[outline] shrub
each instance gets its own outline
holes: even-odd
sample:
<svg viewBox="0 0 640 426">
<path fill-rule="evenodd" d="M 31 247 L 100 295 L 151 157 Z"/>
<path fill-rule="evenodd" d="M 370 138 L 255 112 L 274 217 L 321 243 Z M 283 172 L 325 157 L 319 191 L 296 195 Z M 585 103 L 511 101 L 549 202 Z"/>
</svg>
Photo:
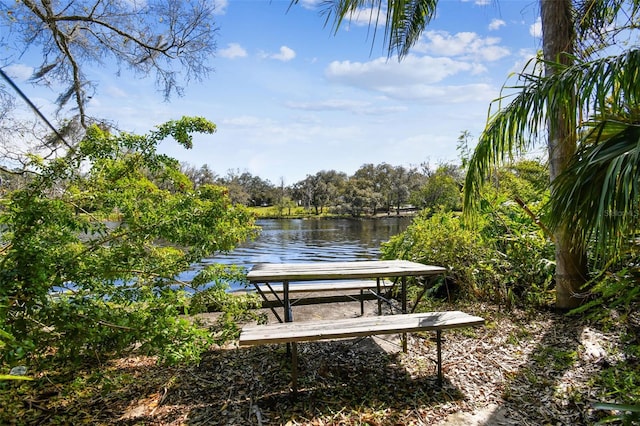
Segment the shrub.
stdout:
<svg viewBox="0 0 640 426">
<path fill-rule="evenodd" d="M 188 307 L 189 285 L 175 278 L 206 255 L 230 250 L 237 244 L 255 235 L 254 217 L 244 208 L 232 205 L 225 188 L 207 185 L 195 189 L 180 171 L 176 160 L 156 152 L 157 143 L 170 136 L 186 147 L 191 146 L 191 132 L 214 132 L 215 126 L 203 118 L 186 118 L 166 123 L 144 136 L 126 134 L 112 135 L 95 126 L 88 129 L 85 139 L 64 157 L 49 161 L 32 156 L 33 177 L 26 187 L 9 194 L 5 207 L 0 213 L 0 283 L 0 339 L 5 347 L 3 361 L 14 362 L 48 354 L 67 360 L 76 357 L 99 357 L 136 347 L 169 362 L 197 359 L 213 340 L 210 333 L 180 316 Z"/>
<path fill-rule="evenodd" d="M 500 263 L 498 255 L 486 242 L 482 241 L 480 234 L 466 227 L 459 216 L 452 212 L 441 212 L 431 215 L 429 211 L 423 211 L 404 232 L 391 238 L 389 242 L 383 244 L 381 248 L 382 257 L 387 259 L 402 258 L 422 263 L 443 266 L 447 269 L 446 282 L 448 290 L 454 290 L 466 297 L 482 297 L 493 298 L 499 290 L 495 264 Z"/>
<path fill-rule="evenodd" d="M 396 236 L 382 246 L 382 257 L 387 258 L 402 258 L 424 263 L 447 267 L 446 289 L 450 292 L 454 290 L 459 297 L 480 299 L 510 305 L 544 305 L 552 300 L 550 289 L 554 271 L 553 246 L 542 230 L 525 214 L 514 205 L 504 204 L 480 217 L 474 225 L 465 224 L 460 216 L 453 212 L 438 212 L 432 215 L 429 211 L 423 211 L 402 234 Z"/>
</svg>

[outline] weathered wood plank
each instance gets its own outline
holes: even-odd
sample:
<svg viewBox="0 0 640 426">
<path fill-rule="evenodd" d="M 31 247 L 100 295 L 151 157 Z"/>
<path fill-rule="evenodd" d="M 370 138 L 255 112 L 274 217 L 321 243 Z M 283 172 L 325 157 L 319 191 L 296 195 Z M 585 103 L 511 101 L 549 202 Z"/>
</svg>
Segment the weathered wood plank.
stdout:
<svg viewBox="0 0 640 426">
<path fill-rule="evenodd" d="M 443 267 L 422 264 L 405 260 L 386 260 L 382 261 L 329 262 L 303 263 L 289 263 L 285 264 L 273 263 L 256 264 L 247 275 L 248 280 L 255 283 L 266 282 L 302 281 L 348 279 L 386 277 L 423 276 L 441 274 L 447 270 Z"/>
<path fill-rule="evenodd" d="M 359 290 L 376 289 L 377 285 L 375 280 L 362 280 L 360 281 L 352 280 L 346 281 L 334 281 L 318 283 L 289 284 L 289 293 L 320 292 L 337 291 L 339 292 L 351 290 Z M 266 293 L 272 291 L 276 293 L 283 293 L 283 284 L 271 284 L 270 287 L 265 285 L 258 285 L 259 289 Z M 380 288 L 385 289 L 394 285 L 390 280 L 380 280 Z"/>
<path fill-rule="evenodd" d="M 379 300 L 379 297 L 373 293 L 366 292 L 362 294 L 341 295 L 313 296 L 309 297 L 291 298 L 290 303 L 293 307 L 326 304 L 344 303 L 366 301 Z M 261 305 L 262 308 L 282 308 L 282 300 L 271 299 L 269 300 L 262 300 Z"/>
<path fill-rule="evenodd" d="M 282 343 L 356 337 L 384 334 L 392 334 L 447 329 L 483 325 L 485 319 L 458 311 L 448 311 L 446 312 L 437 312 L 353 318 L 347 319 L 286 323 L 251 326 L 243 327 L 239 340 L 240 346 Z"/>
</svg>

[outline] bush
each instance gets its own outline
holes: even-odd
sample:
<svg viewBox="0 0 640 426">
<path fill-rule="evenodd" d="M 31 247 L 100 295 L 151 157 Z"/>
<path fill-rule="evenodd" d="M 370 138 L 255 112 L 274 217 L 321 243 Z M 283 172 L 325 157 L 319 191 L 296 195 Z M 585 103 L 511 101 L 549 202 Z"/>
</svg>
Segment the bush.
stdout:
<svg viewBox="0 0 640 426">
<path fill-rule="evenodd" d="M 170 136 L 186 147 L 191 146 L 191 132 L 214 132 L 215 126 L 202 118 L 185 118 L 166 123 L 144 136 L 126 134 L 112 135 L 95 126 L 88 129 L 85 139 L 64 157 L 48 162 L 32 155 L 34 176 L 25 188 L 12 192 L 0 214 L 2 250 L 0 254 L 0 342 L 5 347 L 1 359 L 8 363 L 24 362 L 46 354 L 65 360 L 82 357 L 101 357 L 135 348 L 154 355 L 167 362 L 194 360 L 214 341 L 209 331 L 179 316 L 189 308 L 190 285 L 175 278 L 204 257 L 220 251 L 227 251 L 256 234 L 253 216 L 245 208 L 231 205 L 226 188 L 206 185 L 194 189 L 176 160 L 156 152 L 157 143 Z"/>
<path fill-rule="evenodd" d="M 481 217 L 473 226 L 464 223 L 461 217 L 453 212 L 438 212 L 432 215 L 429 211 L 423 211 L 402 234 L 396 236 L 382 246 L 382 257 L 387 258 L 399 258 L 408 259 L 422 263 L 447 267 L 446 289 L 449 294 L 453 292 L 459 297 L 491 301 L 508 305 L 544 305 L 552 300 L 551 288 L 554 268 L 552 243 L 528 216 L 512 205 L 505 204 Z"/>
<path fill-rule="evenodd" d="M 389 242 L 383 244 L 381 248 L 382 257 L 388 259 L 398 258 L 407 259 L 421 263 L 442 266 L 447 269 L 446 282 L 448 291 L 454 291 L 464 297 L 485 298 L 495 298 L 499 289 L 499 283 L 495 269 L 495 264 L 500 262 L 498 255 L 486 242 L 482 241 L 480 234 L 464 226 L 462 219 L 454 212 L 439 212 L 433 215 L 428 211 L 422 211 L 404 232 L 391 238 Z"/>
</svg>

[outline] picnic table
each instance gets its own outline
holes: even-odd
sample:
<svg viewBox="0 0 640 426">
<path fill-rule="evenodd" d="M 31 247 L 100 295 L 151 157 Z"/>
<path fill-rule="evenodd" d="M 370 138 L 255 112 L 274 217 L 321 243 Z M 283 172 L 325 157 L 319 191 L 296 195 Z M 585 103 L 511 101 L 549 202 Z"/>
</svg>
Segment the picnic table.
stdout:
<svg viewBox="0 0 640 426">
<path fill-rule="evenodd" d="M 446 268 L 403 260 L 379 260 L 374 261 L 295 263 L 264 263 L 255 265 L 246 276 L 266 301 L 265 290 L 274 294 L 278 303 L 284 310 L 284 321 L 274 312 L 280 322 L 276 324 L 257 325 L 243 327 L 239 341 L 241 346 L 285 343 L 293 349 L 291 353 L 292 365 L 291 375 L 293 392 L 297 392 L 297 342 L 339 338 L 359 337 L 373 335 L 402 333 L 403 352 L 407 351 L 406 332 L 435 331 L 437 347 L 437 370 L 438 380 L 442 383 L 442 331 L 448 329 L 483 325 L 485 319 L 457 311 L 421 313 L 407 313 L 407 277 L 431 277 L 445 274 Z M 377 297 L 380 298 L 380 290 L 388 284 L 381 280 L 392 278 L 401 282 L 401 314 L 382 316 L 380 309 L 378 317 L 363 317 L 339 320 L 324 320 L 293 322 L 290 292 L 325 291 L 335 291 L 371 288 L 377 289 Z M 424 292 L 418 295 L 414 308 Z"/>
<path fill-rule="evenodd" d="M 284 310 L 284 322 L 293 322 L 291 292 L 326 291 L 340 292 L 357 289 L 361 291 L 365 289 L 376 289 L 376 296 L 380 302 L 381 290 L 389 287 L 389 282 L 383 279 L 388 278 L 400 279 L 401 287 L 401 292 L 400 296 L 402 313 L 407 313 L 407 277 L 417 276 L 428 277 L 436 275 L 444 275 L 446 269 L 440 266 L 427 265 L 406 260 L 377 260 L 373 261 L 294 263 L 265 263 L 257 264 L 247 273 L 247 278 L 254 286 L 263 299 L 267 301 L 266 292 L 274 295 L 278 303 Z M 279 321 L 283 322 L 279 315 L 274 311 L 275 316 Z M 292 284 L 290 283 L 308 282 L 303 284 Z M 323 299 L 318 299 L 318 303 L 322 303 Z M 334 298 L 323 301 L 338 300 Z M 361 301 L 365 298 L 361 295 Z"/>
</svg>

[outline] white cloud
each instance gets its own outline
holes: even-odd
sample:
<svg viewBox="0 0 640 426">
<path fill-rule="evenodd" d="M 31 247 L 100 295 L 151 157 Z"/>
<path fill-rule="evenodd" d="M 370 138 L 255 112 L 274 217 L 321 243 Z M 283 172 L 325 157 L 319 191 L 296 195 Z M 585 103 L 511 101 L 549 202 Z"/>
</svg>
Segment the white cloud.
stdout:
<svg viewBox="0 0 640 426">
<path fill-rule="evenodd" d="M 491 31 L 497 30 L 502 27 L 506 25 L 506 23 L 504 20 L 500 19 L 494 18 L 489 25 L 489 30 L 493 30 Z"/>
<path fill-rule="evenodd" d="M 538 37 L 538 38 L 542 37 L 542 28 L 541 19 L 542 18 L 538 17 L 535 23 L 530 26 L 529 31 L 530 35 L 534 37 Z"/>
<path fill-rule="evenodd" d="M 531 61 L 536 58 L 536 51 L 532 49 L 520 49 L 518 53 L 518 59 L 513 66 L 510 72 L 515 73 L 531 73 L 534 71 L 532 67 L 535 65 L 535 61 Z"/>
<path fill-rule="evenodd" d="M 380 58 L 367 62 L 333 61 L 325 70 L 325 75 L 328 80 L 357 87 L 378 90 L 390 86 L 408 86 L 418 83 L 426 84 L 439 82 L 452 75 L 465 71 L 471 71 L 473 67 L 469 63 L 457 61 L 450 58 L 435 58 L 427 56 L 420 57 L 413 55 L 409 55 L 401 62 Z"/>
<path fill-rule="evenodd" d="M 488 72 L 488 71 L 487 67 L 482 64 L 478 63 L 471 63 L 470 73 L 475 76 L 483 74 Z"/>
<path fill-rule="evenodd" d="M 485 83 L 452 85 L 440 86 L 440 82 L 456 74 L 463 73 L 474 75 L 484 73 L 488 70 L 481 64 L 457 61 L 449 58 L 418 57 L 414 55 L 409 55 L 400 63 L 381 58 L 365 63 L 345 61 L 334 61 L 325 69 L 325 75 L 330 82 L 342 84 L 380 93 L 386 98 L 407 101 L 412 100 L 422 102 L 447 103 L 468 102 L 491 98 L 495 96 L 497 90 Z"/>
<path fill-rule="evenodd" d="M 16 79 L 20 81 L 25 81 L 29 79 L 33 74 L 34 69 L 32 67 L 21 64 L 14 64 L 5 67 L 4 69 L 9 77 Z"/>
<path fill-rule="evenodd" d="M 484 38 L 473 32 L 460 32 L 453 35 L 445 31 L 427 31 L 416 45 L 413 51 L 443 56 L 451 57 L 458 56 L 464 58 L 475 58 L 476 60 L 491 61 L 495 61 L 509 55 L 509 49 L 500 45 L 501 39 L 496 37 L 488 37 Z"/>
<path fill-rule="evenodd" d="M 357 8 L 355 11 L 345 14 L 341 28 L 344 30 L 349 31 L 349 26 L 352 25 L 360 27 L 363 26 L 374 26 L 377 24 L 380 26 L 384 25 L 384 21 L 386 16 L 386 8 L 383 4 L 381 8 L 375 7 L 374 8 L 368 7 L 367 8 L 361 7 Z M 323 14 L 327 10 L 327 0 L 299 0 L 299 4 L 306 9 L 317 10 L 321 10 Z M 333 18 L 333 12 L 332 10 L 330 17 Z"/>
<path fill-rule="evenodd" d="M 127 98 L 128 96 L 127 92 L 119 87 L 112 85 L 110 85 L 106 87 L 105 92 L 106 95 L 116 98 Z"/>
<path fill-rule="evenodd" d="M 384 89 L 384 93 L 389 97 L 401 100 L 429 102 L 435 104 L 466 104 L 474 102 L 481 102 L 497 97 L 497 92 L 492 86 L 485 84 L 479 83 L 475 84 L 452 86 L 454 85 L 442 86 L 422 84 L 415 84 L 408 88 L 397 87 L 388 87 Z"/>
<path fill-rule="evenodd" d="M 229 43 L 226 48 L 222 49 L 218 51 L 219 56 L 222 57 L 232 59 L 242 57 L 247 57 L 247 52 L 240 44 L 236 43 Z"/>
<path fill-rule="evenodd" d="M 314 9 L 318 6 L 322 4 L 325 0 L 300 0 L 299 2 L 302 6 L 303 7 L 307 9 Z"/>
<path fill-rule="evenodd" d="M 281 46 L 279 52 L 279 53 L 270 54 L 264 53 L 261 54 L 262 57 L 272 59 L 279 60 L 285 62 L 292 60 L 296 56 L 296 52 L 292 49 L 286 46 Z"/>
<path fill-rule="evenodd" d="M 269 126 L 274 123 L 270 120 L 257 117 L 253 116 L 239 116 L 231 118 L 223 119 L 221 123 L 222 125 L 229 126 L 244 128 L 259 128 L 265 126 Z"/>
<path fill-rule="evenodd" d="M 316 111 L 347 111 L 359 115 L 378 115 L 407 111 L 407 106 L 381 106 L 370 102 L 347 99 L 329 99 L 324 101 L 314 102 L 289 102 L 285 105 L 293 110 Z"/>
<path fill-rule="evenodd" d="M 363 108 L 369 106 L 369 102 L 346 99 L 330 99 L 318 102 L 287 102 L 287 107 L 294 109 L 299 109 L 312 111 L 335 110 L 354 110 Z"/>
<path fill-rule="evenodd" d="M 485 46 L 478 52 L 477 59 L 491 62 L 499 60 L 509 55 L 511 53 L 508 49 L 501 46 L 489 45 L 490 46 Z"/>
<path fill-rule="evenodd" d="M 354 12 L 345 16 L 345 22 L 359 26 L 373 26 L 377 25 L 381 26 L 385 24 L 385 18 L 386 14 L 383 10 L 381 11 L 377 8 L 359 8 Z"/>
</svg>

